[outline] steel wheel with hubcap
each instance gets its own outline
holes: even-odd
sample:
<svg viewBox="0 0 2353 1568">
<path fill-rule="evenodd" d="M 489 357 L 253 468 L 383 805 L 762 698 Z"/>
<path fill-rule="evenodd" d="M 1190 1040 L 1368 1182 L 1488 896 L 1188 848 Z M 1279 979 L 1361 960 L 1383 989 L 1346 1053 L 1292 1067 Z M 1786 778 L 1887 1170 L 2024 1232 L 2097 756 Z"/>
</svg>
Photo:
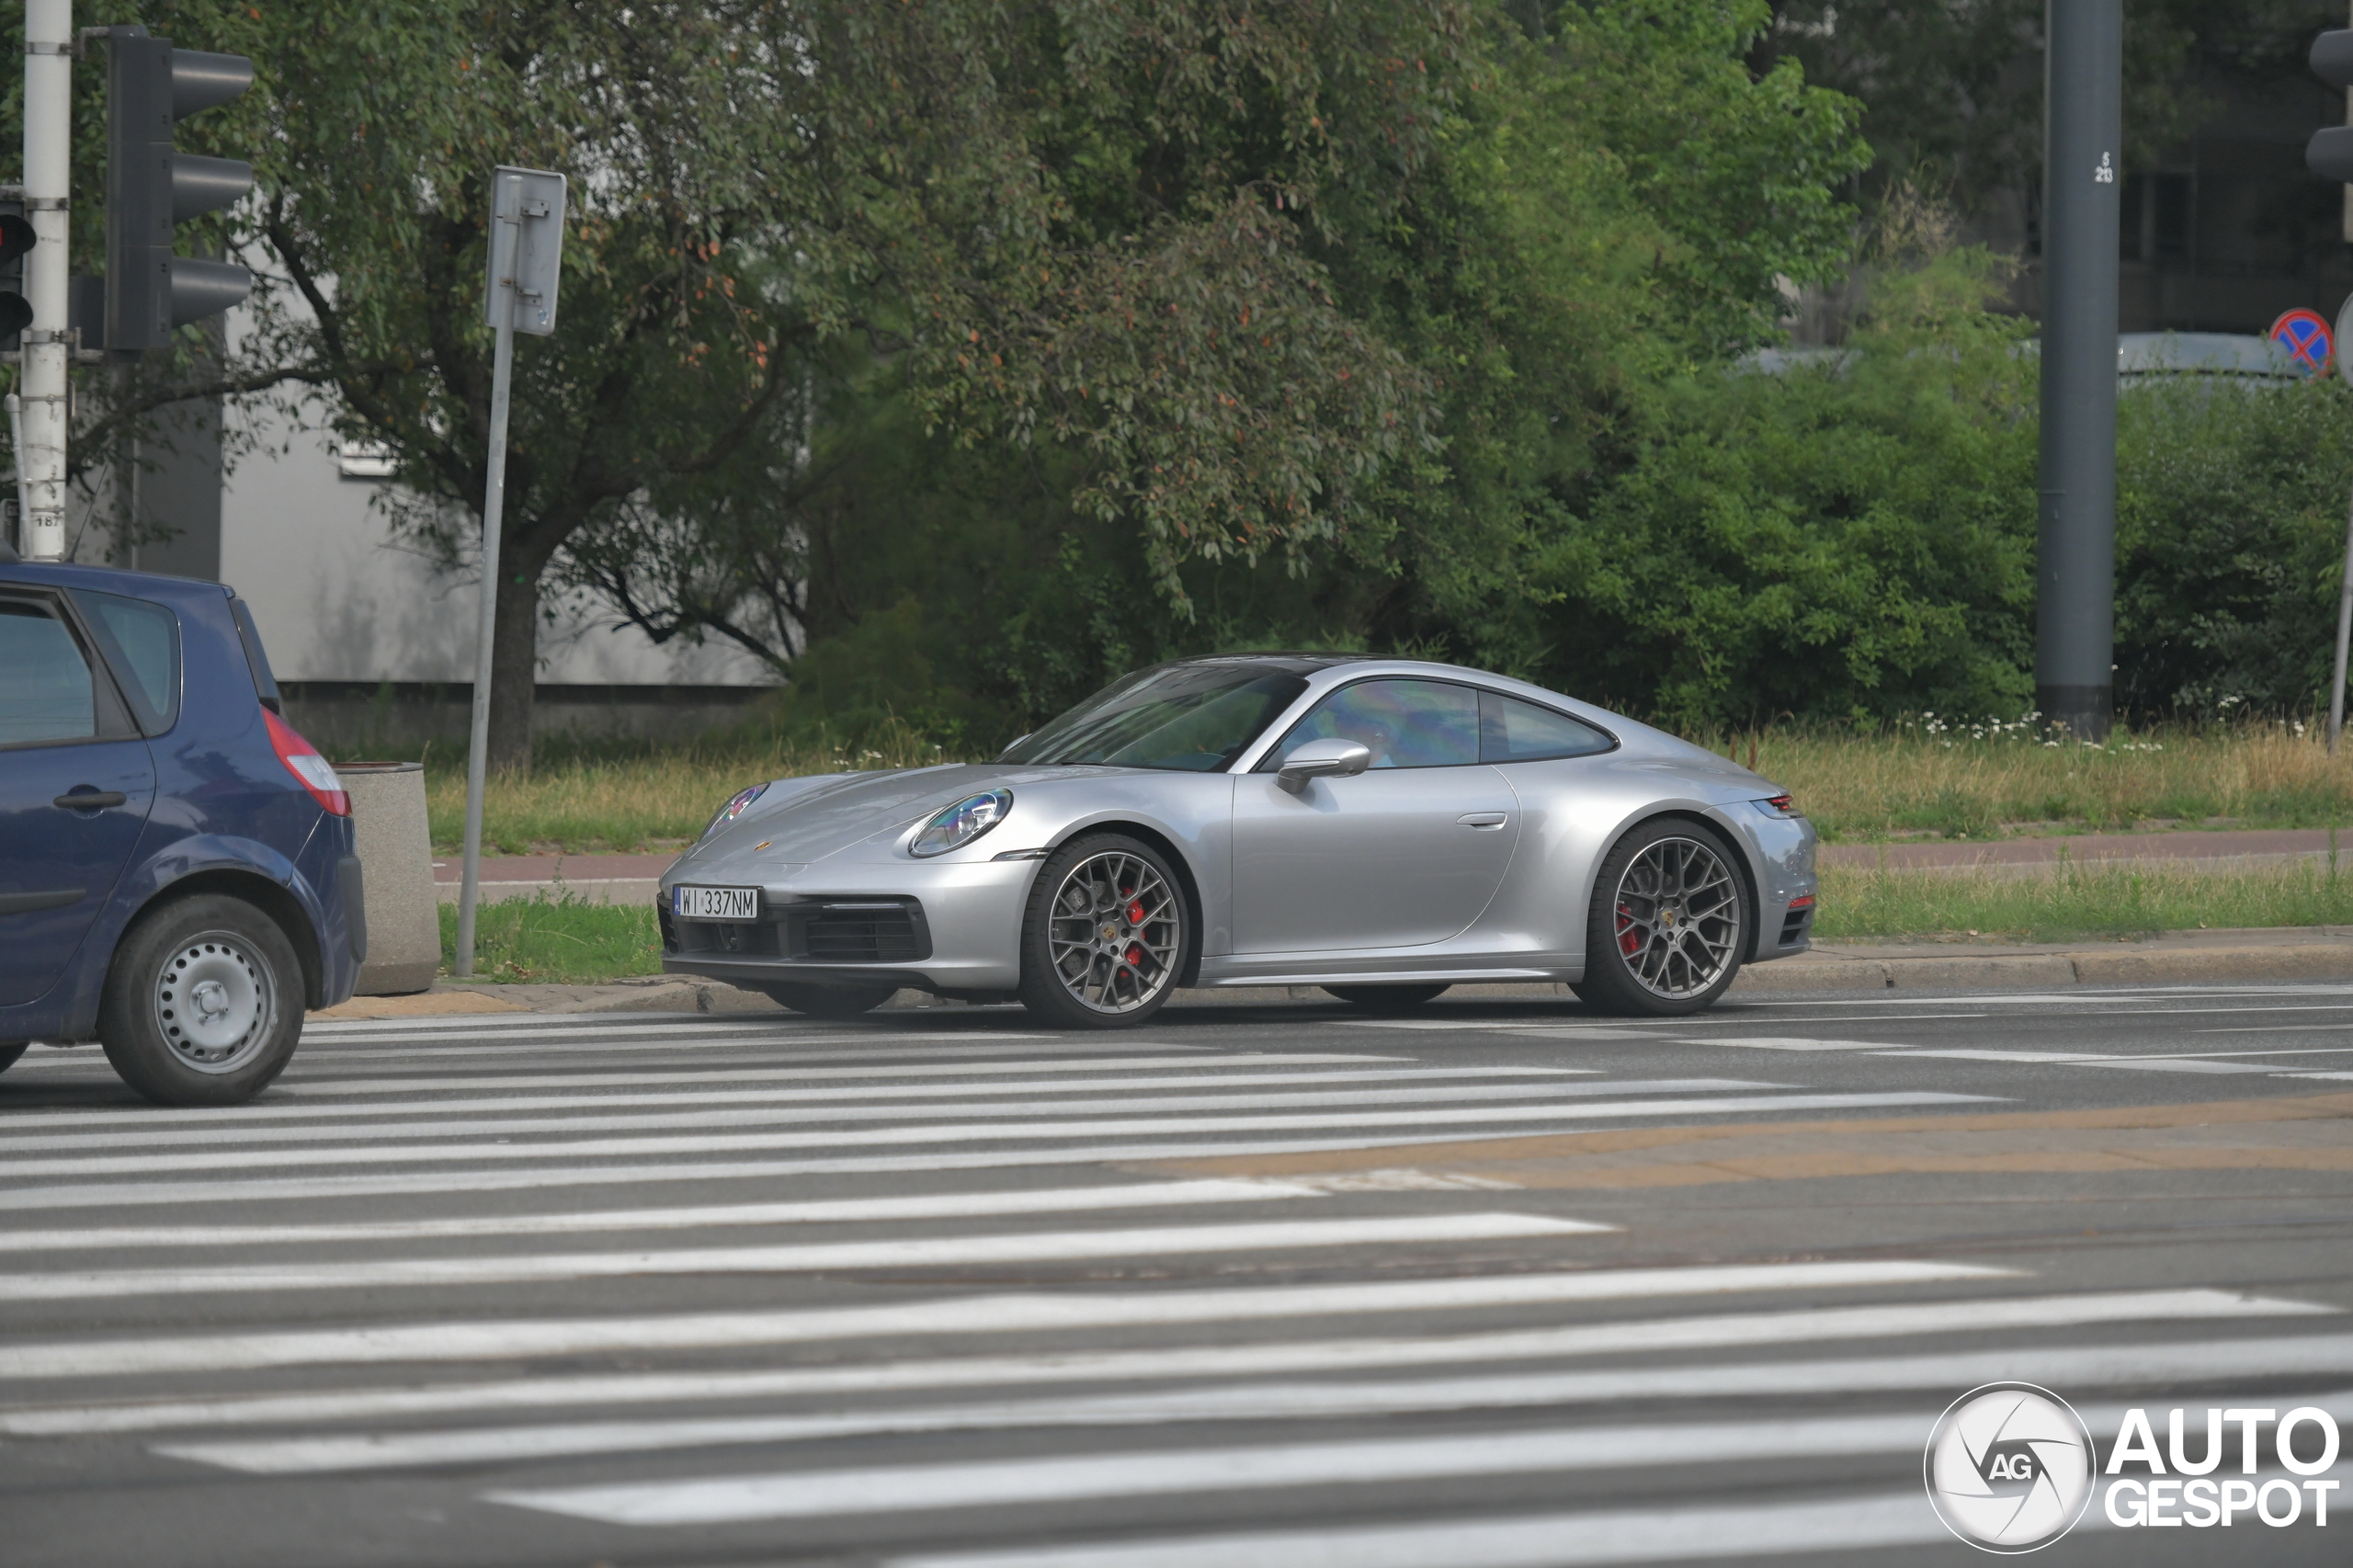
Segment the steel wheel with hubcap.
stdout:
<svg viewBox="0 0 2353 1568">
<path fill-rule="evenodd" d="M 224 1105 L 247 1100 L 280 1073 L 300 1040 L 304 997 L 301 970 L 288 937 L 265 912 L 237 898 L 199 894 L 165 904 L 141 916 L 118 948 L 101 1001 L 98 1032 L 109 1061 L 125 1082 L 148 1099 L 169 1105 Z"/>
<path fill-rule="evenodd" d="M 1102 835 L 1067 845 L 1043 863 L 1024 914 L 1020 997 L 1031 1012 L 1075 1027 L 1113 1028 L 1139 1023 L 1165 1004 L 1185 967 L 1190 924 L 1178 881 L 1163 857 L 1146 845 L 1122 835 Z"/>
<path fill-rule="evenodd" d="M 1745 891 L 1731 850 L 1714 831 L 1689 821 L 1667 819 L 1638 826 L 1615 846 L 1603 863 L 1588 915 L 1586 976 L 1574 989 L 1582 999 L 1601 1011 L 1669 1016 L 1697 1011 L 1716 1000 L 1730 984 L 1744 957 L 1747 928 Z"/>
</svg>

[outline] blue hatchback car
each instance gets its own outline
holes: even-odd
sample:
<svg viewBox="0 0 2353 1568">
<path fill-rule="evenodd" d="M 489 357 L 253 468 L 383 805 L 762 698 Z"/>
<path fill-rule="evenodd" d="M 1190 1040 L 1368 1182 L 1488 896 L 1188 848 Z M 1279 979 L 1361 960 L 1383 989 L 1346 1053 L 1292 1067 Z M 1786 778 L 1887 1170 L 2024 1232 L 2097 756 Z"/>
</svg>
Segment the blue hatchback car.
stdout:
<svg viewBox="0 0 2353 1568">
<path fill-rule="evenodd" d="M 151 1101 L 181 1107 L 247 1100 L 282 1072 L 299 1042 L 305 1011 L 351 995 L 366 946 L 360 872 L 347 795 L 328 762 L 281 719 L 276 685 L 247 607 L 217 584 L 104 568 L 20 562 L 0 545 L 0 1070 L 14 1063 L 33 1041 L 60 1045 L 97 1039 L 120 1078 Z"/>
</svg>

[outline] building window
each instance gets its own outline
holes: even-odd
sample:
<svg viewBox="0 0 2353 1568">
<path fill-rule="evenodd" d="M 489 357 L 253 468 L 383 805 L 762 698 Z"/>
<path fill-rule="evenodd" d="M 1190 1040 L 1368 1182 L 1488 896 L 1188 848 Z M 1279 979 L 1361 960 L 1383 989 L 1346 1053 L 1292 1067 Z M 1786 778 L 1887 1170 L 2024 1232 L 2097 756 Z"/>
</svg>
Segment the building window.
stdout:
<svg viewBox="0 0 2353 1568">
<path fill-rule="evenodd" d="M 389 448 L 380 443 L 347 442 L 339 443 L 335 451 L 339 477 L 349 480 L 379 481 L 392 477 L 397 464 Z"/>
</svg>

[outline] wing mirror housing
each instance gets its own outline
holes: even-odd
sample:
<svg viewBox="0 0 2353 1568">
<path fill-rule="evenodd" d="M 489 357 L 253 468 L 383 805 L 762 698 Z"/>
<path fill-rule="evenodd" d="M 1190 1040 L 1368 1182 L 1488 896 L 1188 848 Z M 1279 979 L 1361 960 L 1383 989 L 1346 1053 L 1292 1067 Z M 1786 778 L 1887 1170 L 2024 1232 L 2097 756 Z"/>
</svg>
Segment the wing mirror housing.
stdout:
<svg viewBox="0 0 2353 1568">
<path fill-rule="evenodd" d="M 1320 777 L 1349 777 L 1363 773 L 1371 766 L 1371 751 L 1362 743 L 1337 738 L 1328 738 L 1308 742 L 1293 751 L 1279 768 L 1277 778 L 1279 787 L 1294 794 L 1302 792 L 1311 779 Z"/>
</svg>

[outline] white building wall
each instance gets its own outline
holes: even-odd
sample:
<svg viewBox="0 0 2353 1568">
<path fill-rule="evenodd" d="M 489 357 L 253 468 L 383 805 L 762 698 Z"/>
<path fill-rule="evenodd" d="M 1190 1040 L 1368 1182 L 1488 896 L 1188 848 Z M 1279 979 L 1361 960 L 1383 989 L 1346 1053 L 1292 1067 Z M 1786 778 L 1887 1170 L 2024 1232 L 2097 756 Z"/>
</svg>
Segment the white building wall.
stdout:
<svg viewBox="0 0 2353 1568">
<path fill-rule="evenodd" d="M 381 482 L 345 476 L 332 433 L 264 410 L 232 411 L 228 419 L 256 437 L 233 461 L 223 485 L 220 574 L 252 605 L 280 679 L 302 681 L 471 681 L 479 604 L 476 571 L 449 572 L 393 537 L 387 517 L 373 502 Z M 774 678 L 742 651 L 720 645 L 660 647 L 585 596 L 559 603 L 556 621 L 540 631 L 541 684 L 767 685 Z"/>
</svg>

